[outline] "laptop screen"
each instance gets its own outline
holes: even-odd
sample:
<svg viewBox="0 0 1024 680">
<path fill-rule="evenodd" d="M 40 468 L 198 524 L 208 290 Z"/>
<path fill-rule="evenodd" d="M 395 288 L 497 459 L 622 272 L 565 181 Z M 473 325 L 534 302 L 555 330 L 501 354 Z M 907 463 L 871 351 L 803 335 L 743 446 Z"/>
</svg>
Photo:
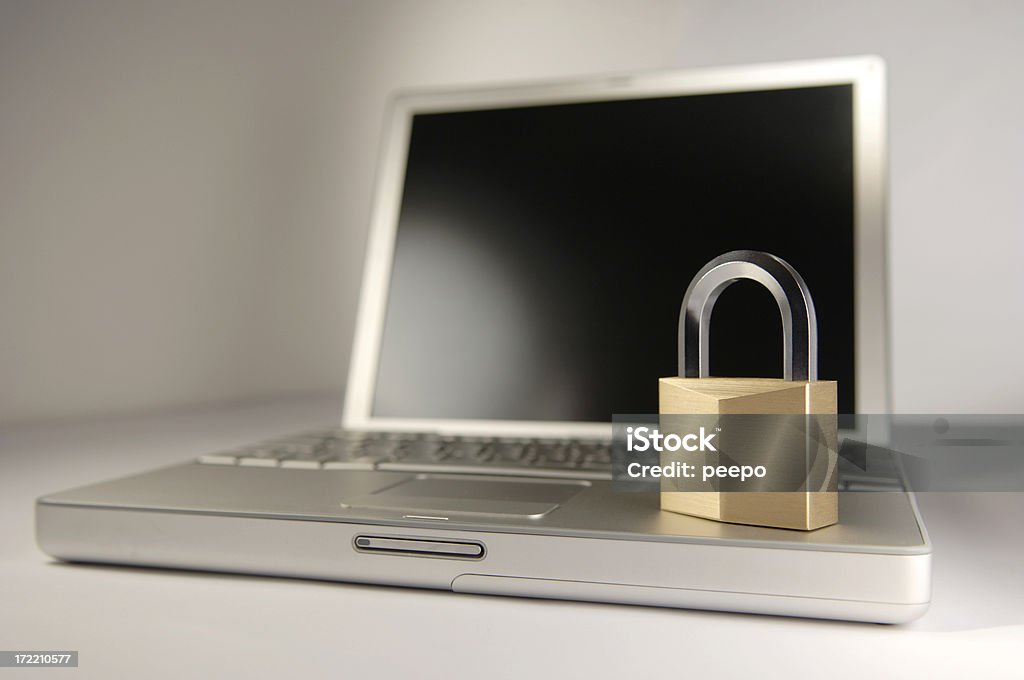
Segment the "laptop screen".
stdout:
<svg viewBox="0 0 1024 680">
<path fill-rule="evenodd" d="M 372 410 L 373 417 L 609 422 L 613 413 L 657 413 L 659 377 L 676 375 L 679 305 L 691 277 L 711 258 L 734 249 L 764 250 L 784 258 L 804 277 L 814 298 L 819 326 L 819 377 L 839 381 L 839 413 L 855 410 L 853 85 L 837 85 L 422 114 L 413 116 Z M 711 324 L 711 373 L 723 376 L 782 376 L 781 319 L 773 297 L 755 283 L 737 282 L 720 297 Z"/>
</svg>

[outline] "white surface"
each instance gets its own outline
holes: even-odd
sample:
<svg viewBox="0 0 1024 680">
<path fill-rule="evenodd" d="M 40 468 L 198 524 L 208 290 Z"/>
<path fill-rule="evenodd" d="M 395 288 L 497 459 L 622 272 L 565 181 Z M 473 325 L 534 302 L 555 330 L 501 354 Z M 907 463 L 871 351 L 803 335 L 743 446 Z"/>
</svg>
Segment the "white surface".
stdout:
<svg viewBox="0 0 1024 680">
<path fill-rule="evenodd" d="M 1024 88 L 1019 87 L 1024 3 L 866 0 L 692 1 L 636 0 L 230 1 L 133 2 L 128 0 L 0 0 L 0 377 L 0 423 L 123 412 L 307 391 L 342 393 L 385 100 L 397 87 L 506 81 L 638 70 L 875 54 L 887 59 L 891 109 L 893 354 L 895 407 L 902 412 L 1024 412 L 1024 361 L 1007 362 L 1024 344 L 1024 321 L 1010 295 L 1023 289 L 1024 163 Z"/>
<path fill-rule="evenodd" d="M 123 677 L 383 677 L 387 678 L 574 677 L 787 677 L 810 675 L 832 678 L 907 677 L 1024 677 L 1018 651 L 1024 636 L 1024 579 L 1020 579 L 1024 494 L 923 494 L 919 501 L 936 548 L 932 610 L 915 623 L 896 627 L 677 610 L 490 597 L 333 583 L 53 563 L 34 547 L 31 503 L 41 494 L 175 462 L 219 448 L 335 422 L 339 404 L 334 401 L 296 401 L 216 411 L 184 413 L 142 419 L 2 431 L 0 439 L 0 649 L 76 649 L 81 652 L 79 671 L 0 669 L 0 676 Z"/>
</svg>

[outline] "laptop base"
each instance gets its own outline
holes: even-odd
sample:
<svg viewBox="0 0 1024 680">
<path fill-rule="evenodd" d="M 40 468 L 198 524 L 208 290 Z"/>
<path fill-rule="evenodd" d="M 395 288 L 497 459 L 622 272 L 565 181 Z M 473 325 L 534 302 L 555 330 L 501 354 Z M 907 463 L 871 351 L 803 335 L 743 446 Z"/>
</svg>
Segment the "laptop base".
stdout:
<svg viewBox="0 0 1024 680">
<path fill-rule="evenodd" d="M 62 560 L 243 573 L 440 589 L 461 592 L 744 612 L 887 623 L 908 622 L 925 612 L 930 598 L 930 548 L 911 495 L 902 492 L 842 493 L 840 525 L 808 533 L 725 524 L 658 511 L 657 494 L 617 493 L 606 482 L 580 482 L 582 489 L 540 516 L 467 511 L 431 515 L 396 506 L 358 507 L 343 505 L 341 497 L 361 498 L 419 477 L 400 473 L 222 468 L 191 463 L 45 497 L 37 503 L 37 537 L 42 550 Z M 465 482 L 507 483 L 508 478 L 466 478 Z"/>
</svg>

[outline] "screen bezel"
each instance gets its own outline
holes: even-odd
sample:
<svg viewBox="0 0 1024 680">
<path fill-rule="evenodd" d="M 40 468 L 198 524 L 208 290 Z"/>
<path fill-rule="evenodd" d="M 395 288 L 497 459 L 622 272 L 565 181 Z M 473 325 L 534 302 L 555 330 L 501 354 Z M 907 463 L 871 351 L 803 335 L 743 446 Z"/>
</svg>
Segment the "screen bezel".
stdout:
<svg viewBox="0 0 1024 680">
<path fill-rule="evenodd" d="M 341 425 L 344 429 L 436 432 L 446 434 L 485 434 L 497 436 L 611 438 L 611 423 L 501 420 L 373 417 L 372 409 L 413 116 L 417 114 L 464 111 L 498 108 L 839 85 L 853 86 L 855 360 L 856 413 L 888 413 L 890 401 L 888 356 L 885 228 L 887 213 L 887 186 L 885 108 L 885 67 L 880 57 L 862 57 L 659 72 L 571 81 L 443 91 L 410 91 L 394 98 L 385 128 L 369 230 L 366 258 Z"/>
</svg>

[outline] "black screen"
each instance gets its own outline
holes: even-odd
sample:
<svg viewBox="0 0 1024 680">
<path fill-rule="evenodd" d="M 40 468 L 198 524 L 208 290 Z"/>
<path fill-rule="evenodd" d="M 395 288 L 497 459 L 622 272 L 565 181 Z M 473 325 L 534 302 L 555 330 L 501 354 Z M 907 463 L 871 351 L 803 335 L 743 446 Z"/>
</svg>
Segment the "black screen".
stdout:
<svg viewBox="0 0 1024 680">
<path fill-rule="evenodd" d="M 414 115 L 373 409 L 374 417 L 610 421 L 613 413 L 657 413 L 659 377 L 675 375 L 678 310 L 689 280 L 711 258 L 734 249 L 764 250 L 784 258 L 805 278 L 815 302 L 819 327 L 819 377 L 839 381 L 839 413 L 854 412 L 853 138 L 851 85 Z M 755 283 L 739 282 L 727 289 L 716 305 L 711 328 L 711 371 L 714 376 L 782 376 L 781 320 L 775 300 Z"/>
</svg>

